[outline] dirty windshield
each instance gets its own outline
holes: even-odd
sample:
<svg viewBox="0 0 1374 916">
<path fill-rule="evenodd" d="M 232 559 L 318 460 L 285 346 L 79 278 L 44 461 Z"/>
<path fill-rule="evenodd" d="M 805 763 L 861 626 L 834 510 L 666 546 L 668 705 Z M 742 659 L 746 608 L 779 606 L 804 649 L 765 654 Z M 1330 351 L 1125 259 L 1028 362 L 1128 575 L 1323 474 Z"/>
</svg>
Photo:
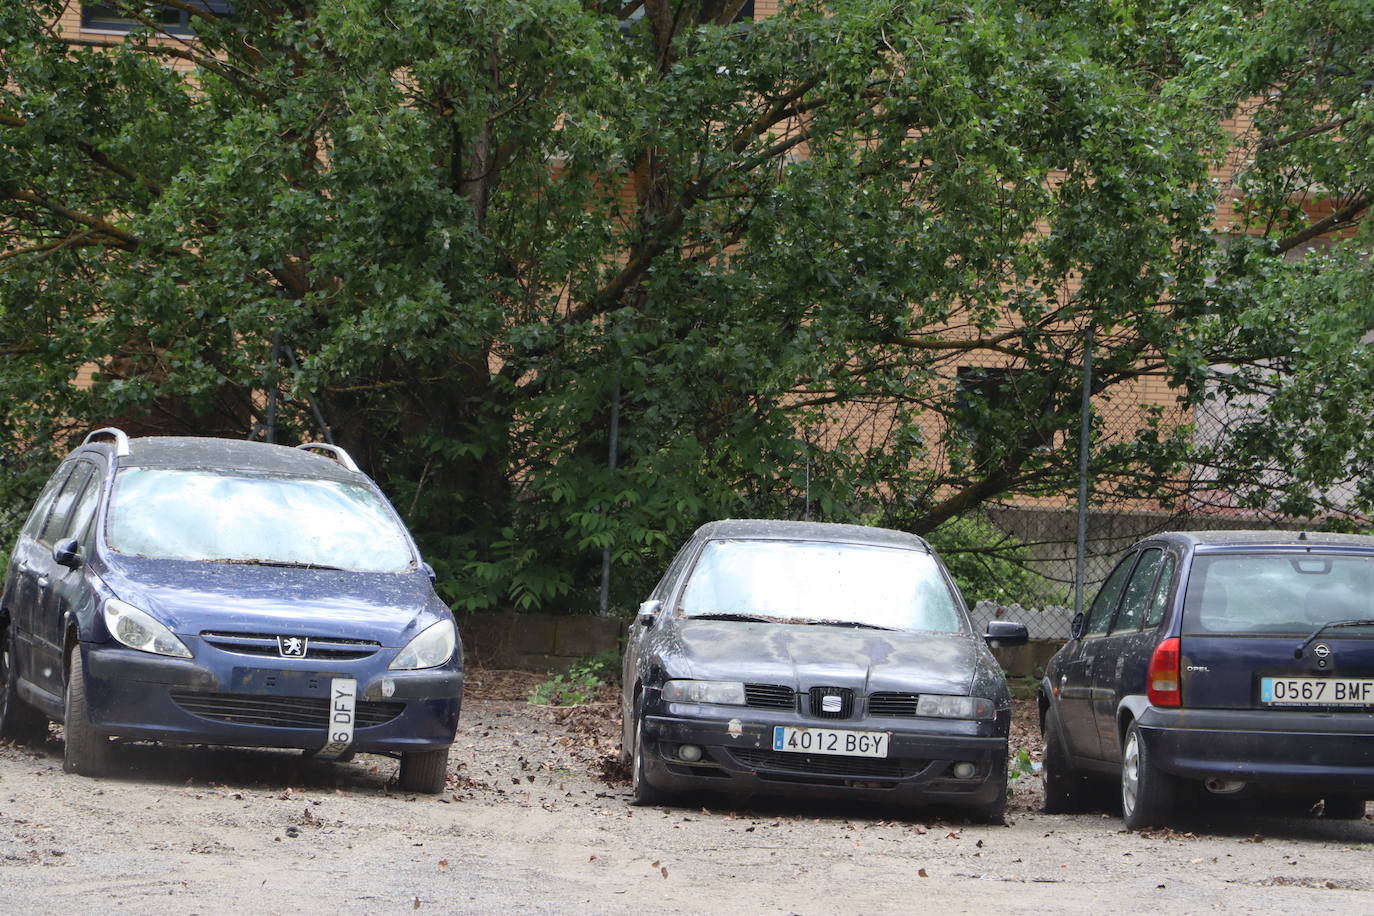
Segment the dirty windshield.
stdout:
<svg viewBox="0 0 1374 916">
<path fill-rule="evenodd" d="M 117 475 L 106 523 L 107 542 L 114 551 L 142 557 L 393 573 L 413 568 L 414 559 L 406 537 L 386 505 L 370 489 L 342 481 L 228 474 L 197 470 L 128 468 Z"/>
<path fill-rule="evenodd" d="M 678 609 L 685 617 L 736 620 L 758 619 L 777 622 L 961 633 L 965 628 L 954 597 L 933 556 L 916 550 L 824 542 L 738 539 L 711 541 L 695 565 Z"/>
</svg>

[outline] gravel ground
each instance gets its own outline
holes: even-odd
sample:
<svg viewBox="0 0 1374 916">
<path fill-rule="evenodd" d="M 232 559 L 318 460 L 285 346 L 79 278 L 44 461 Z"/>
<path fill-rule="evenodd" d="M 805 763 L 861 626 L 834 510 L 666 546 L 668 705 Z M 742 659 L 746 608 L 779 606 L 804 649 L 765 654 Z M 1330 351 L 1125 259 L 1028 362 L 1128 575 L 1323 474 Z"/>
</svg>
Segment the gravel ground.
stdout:
<svg viewBox="0 0 1374 916">
<path fill-rule="evenodd" d="M 971 826 L 952 812 L 891 810 L 854 804 L 775 801 L 736 806 L 707 798 L 685 807 L 635 809 L 627 804 L 628 785 L 616 760 L 616 705 L 611 690 L 587 706 L 560 710 L 524 702 L 539 674 L 470 671 L 468 698 L 445 793 L 420 797 L 395 791 L 395 761 L 363 754 L 345 765 L 314 762 L 292 753 L 130 745 L 121 750 L 119 776 L 98 781 L 62 774 L 60 730 L 41 746 L 0 745 L 0 906 L 4 913 L 432 913 L 716 914 L 944 913 L 1265 912 L 1374 913 L 1373 823 L 1259 817 L 1240 806 L 1201 808 L 1172 830 L 1127 832 L 1111 812 L 1068 816 L 1041 815 L 1038 777 L 1015 779 L 1007 827 Z M 1012 745 L 1038 758 L 1038 733 L 1021 705 Z"/>
</svg>

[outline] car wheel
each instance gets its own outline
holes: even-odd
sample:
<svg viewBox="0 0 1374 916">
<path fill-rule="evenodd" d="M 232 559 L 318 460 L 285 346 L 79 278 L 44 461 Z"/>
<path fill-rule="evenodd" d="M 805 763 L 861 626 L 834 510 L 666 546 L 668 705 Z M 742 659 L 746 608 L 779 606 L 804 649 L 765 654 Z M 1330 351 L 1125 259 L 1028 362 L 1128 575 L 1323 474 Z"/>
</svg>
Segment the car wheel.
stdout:
<svg viewBox="0 0 1374 916">
<path fill-rule="evenodd" d="M 22 742 L 37 742 L 45 738 L 48 730 L 46 717 L 23 701 L 17 694 L 17 671 L 14 664 L 13 633 L 7 626 L 0 637 L 0 737 Z"/>
<path fill-rule="evenodd" d="M 110 768 L 111 748 L 109 738 L 97 733 L 91 722 L 87 703 L 84 667 L 80 647 L 72 650 L 65 693 L 63 729 L 65 740 L 63 767 L 65 772 L 94 777 L 104 776 Z"/>
<path fill-rule="evenodd" d="M 970 819 L 977 823 L 998 826 L 1004 826 L 1006 822 L 1005 813 L 1008 797 L 1008 792 L 1005 762 L 1000 769 L 1000 784 L 998 794 L 992 802 L 972 808 L 970 812 Z"/>
<path fill-rule="evenodd" d="M 1043 812 L 1053 814 L 1079 812 L 1089 807 L 1090 787 L 1085 778 L 1070 766 L 1064 744 L 1063 734 L 1059 724 L 1057 711 L 1052 708 L 1047 710 L 1042 729 L 1044 743 L 1041 774 L 1044 791 Z"/>
<path fill-rule="evenodd" d="M 636 716 L 635 739 L 631 764 L 632 795 L 631 804 L 637 806 L 651 806 L 665 804 L 669 798 L 669 794 L 649 783 L 645 774 L 646 764 L 646 739 L 642 717 Z"/>
<path fill-rule="evenodd" d="M 1366 800 L 1362 797 L 1343 795 L 1325 797 L 1321 816 L 1328 819 L 1347 820 L 1358 820 L 1365 818 L 1366 808 Z"/>
<path fill-rule="evenodd" d="M 444 790 L 447 780 L 449 747 L 437 750 L 402 753 L 398 781 L 399 787 L 404 791 L 432 794 L 436 794 Z"/>
<path fill-rule="evenodd" d="M 1122 758 L 1122 815 L 1126 826 L 1132 830 L 1152 826 L 1163 826 L 1169 819 L 1172 812 L 1176 781 L 1174 777 L 1157 769 L 1150 759 L 1148 749 L 1141 738 L 1138 726 L 1134 721 L 1126 734 Z"/>
</svg>

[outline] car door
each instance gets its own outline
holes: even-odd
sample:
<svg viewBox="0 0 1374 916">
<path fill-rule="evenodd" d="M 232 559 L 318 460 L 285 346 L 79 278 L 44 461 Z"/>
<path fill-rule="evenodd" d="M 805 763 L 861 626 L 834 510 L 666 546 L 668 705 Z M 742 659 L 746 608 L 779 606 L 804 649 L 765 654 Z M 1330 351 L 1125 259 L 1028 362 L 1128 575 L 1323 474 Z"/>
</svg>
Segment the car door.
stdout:
<svg viewBox="0 0 1374 916">
<path fill-rule="evenodd" d="M 1143 625 L 1150 613 L 1157 579 L 1164 565 L 1166 553 L 1162 546 L 1148 546 L 1141 550 L 1123 591 L 1119 606 L 1106 635 L 1096 640 L 1089 676 L 1091 683 L 1091 703 L 1103 759 L 1118 763 L 1121 758 L 1120 737 L 1117 731 L 1117 709 L 1122 696 L 1131 691 L 1123 690 L 1128 668 L 1133 672 L 1143 651 L 1147 664 L 1149 652 L 1153 645 L 1153 633 L 1143 631 Z"/>
<path fill-rule="evenodd" d="M 1118 605 L 1138 555 L 1133 551 L 1123 558 L 1104 582 L 1088 611 L 1079 636 L 1062 664 L 1058 685 L 1060 722 L 1071 753 L 1076 756 L 1102 760 L 1103 753 L 1094 715 L 1092 674 L 1101 642 L 1109 630 Z"/>
<path fill-rule="evenodd" d="M 71 463 L 63 463 L 52 476 L 40 495 L 22 529 L 9 565 L 5 595 L 6 609 L 9 613 L 14 639 L 14 663 L 20 678 L 31 680 L 30 672 L 34 669 L 33 656 L 34 630 L 40 615 L 38 608 L 41 601 L 40 580 L 46 567 L 45 558 L 51 555 L 42 544 L 41 535 L 57 496 L 72 468 Z"/>
<path fill-rule="evenodd" d="M 37 541 L 41 549 L 33 559 L 33 568 L 37 576 L 37 595 L 33 605 L 31 681 L 48 691 L 60 696 L 63 682 L 63 646 L 62 615 L 74 592 L 79 589 L 84 573 L 59 564 L 54 558 L 53 547 L 65 538 L 73 537 L 78 525 L 86 526 L 94 509 L 93 495 L 98 489 L 97 467 L 89 461 L 81 460 L 76 462 L 54 501 Z"/>
</svg>

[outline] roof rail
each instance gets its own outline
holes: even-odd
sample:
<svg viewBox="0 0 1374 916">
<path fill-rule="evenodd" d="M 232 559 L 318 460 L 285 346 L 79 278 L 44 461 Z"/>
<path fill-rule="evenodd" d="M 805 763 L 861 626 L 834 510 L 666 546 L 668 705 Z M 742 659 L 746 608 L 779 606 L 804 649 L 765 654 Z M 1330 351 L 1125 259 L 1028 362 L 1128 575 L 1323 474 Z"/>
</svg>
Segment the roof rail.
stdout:
<svg viewBox="0 0 1374 916">
<path fill-rule="evenodd" d="M 81 444 L 85 445 L 104 440 L 109 440 L 115 442 L 115 454 L 118 458 L 130 455 L 130 447 L 128 435 L 116 427 L 107 427 L 92 431 L 85 438 Z"/>
<path fill-rule="evenodd" d="M 331 457 L 348 470 L 358 472 L 361 471 L 349 454 L 342 448 L 333 444 L 317 442 L 300 443 L 296 448 L 304 450 L 320 450 L 328 453 Z"/>
</svg>

